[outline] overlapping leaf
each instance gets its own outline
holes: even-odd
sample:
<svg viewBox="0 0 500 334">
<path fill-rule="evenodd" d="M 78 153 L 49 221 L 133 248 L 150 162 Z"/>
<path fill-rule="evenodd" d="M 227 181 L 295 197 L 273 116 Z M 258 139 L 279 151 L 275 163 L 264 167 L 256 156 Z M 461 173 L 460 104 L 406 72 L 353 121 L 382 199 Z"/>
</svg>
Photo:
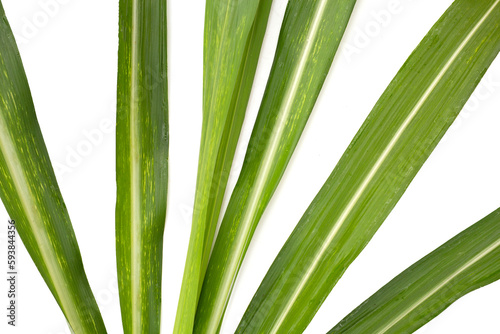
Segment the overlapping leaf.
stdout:
<svg viewBox="0 0 500 334">
<path fill-rule="evenodd" d="M 215 0 L 207 0 L 205 25 L 203 114 L 203 124 L 192 228 L 176 320 L 174 333 L 187 333 L 192 331 L 198 298 L 213 242 L 215 232 L 224 195 L 236 147 L 241 130 L 251 90 L 270 11 L 272 0 L 225 1 Z"/>
<path fill-rule="evenodd" d="M 458 114 L 500 49 L 500 0 L 456 0 L 430 31 L 406 62 L 375 106 L 330 176 L 302 218 L 275 260 L 249 306 L 238 328 L 237 333 L 296 333 L 303 331 L 345 270 L 364 248 L 405 191 L 411 181 Z"/>
<path fill-rule="evenodd" d="M 355 3 L 354 0 L 345 1 L 333 0 L 310 1 L 292 0 L 288 5 L 280 35 L 274 62 L 261 106 L 247 151 L 243 167 L 223 220 L 208 267 L 199 302 L 195 326 L 195 333 L 214 333 L 218 331 L 233 284 L 254 231 L 283 174 L 295 148 L 318 96 L 348 22 Z"/>
</svg>

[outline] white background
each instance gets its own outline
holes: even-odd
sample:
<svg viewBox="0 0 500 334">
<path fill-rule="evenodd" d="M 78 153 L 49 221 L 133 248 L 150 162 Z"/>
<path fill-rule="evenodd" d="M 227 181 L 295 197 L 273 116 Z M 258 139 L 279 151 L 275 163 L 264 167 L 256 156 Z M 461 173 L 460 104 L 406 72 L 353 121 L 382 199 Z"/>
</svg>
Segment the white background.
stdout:
<svg viewBox="0 0 500 334">
<path fill-rule="evenodd" d="M 122 333 L 116 281 L 114 237 L 115 176 L 114 132 L 117 50 L 118 1 L 82 0 L 3 0 L 5 9 L 17 38 L 37 110 L 38 117 L 78 239 L 88 277 L 110 333 Z M 452 0 L 395 0 L 359 1 L 325 86 L 286 173 L 257 230 L 245 260 L 227 311 L 222 333 L 232 333 L 259 284 L 280 248 L 323 183 L 380 95 L 414 48 L 450 4 Z M 420 172 L 394 210 L 365 250 L 347 271 L 308 328 L 307 333 L 324 333 L 361 302 L 405 268 L 500 205 L 500 130 L 500 59 L 496 60 L 473 97 Z M 168 213 L 165 237 L 162 327 L 165 334 L 172 331 L 190 230 L 190 215 L 194 194 L 202 116 L 202 68 L 204 0 L 169 0 L 170 172 Z M 32 333 L 55 334 L 68 333 L 64 318 L 24 248 L 20 243 L 18 328 L 8 328 L 7 333 Z M 500 283 L 496 283 L 463 297 L 417 333 L 500 333 Z M 238 174 L 270 69 L 287 0 L 275 0 L 252 95 L 238 150 L 228 191 L 232 189 Z M 6 262 L 6 233 L 8 216 L 2 207 L 0 214 L 1 259 Z M 85 132 L 102 133 L 102 140 L 92 144 L 86 139 Z M 6 283 L 3 278 L 0 287 L 0 305 L 6 305 Z M 375 16 L 395 7 L 382 24 Z M 1 329 L 5 332 L 6 317 L 1 315 Z"/>
</svg>

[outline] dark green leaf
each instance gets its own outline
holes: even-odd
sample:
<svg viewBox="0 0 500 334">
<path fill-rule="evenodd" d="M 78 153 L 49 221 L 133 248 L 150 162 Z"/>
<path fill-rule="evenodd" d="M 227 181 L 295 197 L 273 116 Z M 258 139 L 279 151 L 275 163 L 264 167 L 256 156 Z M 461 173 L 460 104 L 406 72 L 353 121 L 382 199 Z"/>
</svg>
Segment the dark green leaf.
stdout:
<svg viewBox="0 0 500 334">
<path fill-rule="evenodd" d="M 168 115 L 167 60 L 167 0 L 119 0 L 119 28 L 118 87 L 117 125 L 116 143 L 117 157 L 116 163 L 117 177 L 116 235 L 118 276 L 123 327 L 125 333 L 160 333 L 161 303 L 162 253 L 166 211 L 168 172 Z"/>
<path fill-rule="evenodd" d="M 459 298 L 472 291 L 500 279 L 500 208 L 456 236 L 405 270 L 364 302 L 341 321 L 328 333 L 412 333 L 438 315 Z"/>
<path fill-rule="evenodd" d="M 77 334 L 106 333 L 104 324 L 85 274 L 79 249 L 73 228 L 64 202 L 58 186 L 38 122 L 26 76 L 16 43 L 1 3 L 0 4 L 0 196 L 11 218 L 15 221 L 20 236 L 29 253 L 64 314 L 72 331 Z"/>
</svg>

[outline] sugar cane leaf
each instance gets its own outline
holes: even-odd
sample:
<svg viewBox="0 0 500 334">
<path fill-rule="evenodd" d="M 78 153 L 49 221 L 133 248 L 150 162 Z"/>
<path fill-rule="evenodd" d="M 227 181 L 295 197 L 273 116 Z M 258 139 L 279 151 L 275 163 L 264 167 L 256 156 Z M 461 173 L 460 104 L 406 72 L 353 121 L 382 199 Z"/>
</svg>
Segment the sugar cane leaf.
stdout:
<svg viewBox="0 0 500 334">
<path fill-rule="evenodd" d="M 117 152 L 116 169 L 117 192 L 116 215 L 116 237 L 118 280 L 123 327 L 125 333 L 160 333 L 161 305 L 162 255 L 166 210 L 168 174 L 168 128 L 167 63 L 167 0 L 119 0 L 119 43 L 116 148 Z"/>
<path fill-rule="evenodd" d="M 80 252 L 72 225 L 56 179 L 38 122 L 28 82 L 14 37 L 0 1 L 0 191 L 0 196 L 11 218 L 15 221 L 19 235 L 38 269 L 60 307 L 73 333 L 107 333 L 85 273 Z"/>
<path fill-rule="evenodd" d="M 411 266 L 396 277 L 360 305 L 335 326 L 329 333 L 412 333 L 438 315 L 459 298 L 470 292 L 500 279 L 500 208 L 453 238 Z"/>
</svg>

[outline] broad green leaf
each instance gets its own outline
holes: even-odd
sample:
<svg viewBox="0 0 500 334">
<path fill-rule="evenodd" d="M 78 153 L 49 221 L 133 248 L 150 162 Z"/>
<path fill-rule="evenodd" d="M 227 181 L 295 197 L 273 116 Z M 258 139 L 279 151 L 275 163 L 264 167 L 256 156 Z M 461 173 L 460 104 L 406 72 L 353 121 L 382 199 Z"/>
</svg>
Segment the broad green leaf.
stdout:
<svg viewBox="0 0 500 334">
<path fill-rule="evenodd" d="M 37 119 L 27 79 L 14 37 L 0 1 L 0 196 L 11 218 L 16 221 L 16 225 L 19 235 L 38 269 L 64 314 L 73 333 L 107 333 L 86 276 L 75 234 L 54 173 Z"/>
<path fill-rule="evenodd" d="M 221 226 L 208 267 L 200 297 L 195 324 L 195 333 L 214 333 L 218 331 L 233 284 L 254 231 L 284 172 L 312 110 L 336 52 L 354 6 L 355 0 L 343 1 L 333 0 L 309 1 L 291 0 L 288 5 L 280 35 L 274 63 L 254 129 L 250 141 L 240 176 L 232 195 Z"/>
<path fill-rule="evenodd" d="M 212 246 L 221 207 L 231 167 L 247 106 L 269 17 L 272 0 L 230 1 L 208 0 L 206 6 L 204 64 L 204 89 L 203 124 L 192 228 L 175 327 L 175 333 L 185 333 L 192 332 L 197 303 Z"/>
<path fill-rule="evenodd" d="M 408 268 L 374 294 L 354 310 L 328 333 L 412 333 L 438 315 L 459 298 L 470 292 L 500 279 L 500 208 L 456 236 Z"/>
<path fill-rule="evenodd" d="M 458 114 L 500 49 L 500 0 L 456 0 L 435 25 L 408 59 L 377 103 L 326 182 L 303 216 L 270 268 L 249 306 L 238 328 L 237 333 L 298 333 L 305 329 L 331 290 L 347 268 L 361 252 L 401 197 L 411 181 Z"/>
<path fill-rule="evenodd" d="M 167 65 L 167 0 L 119 0 L 119 43 L 118 66 L 117 121 L 116 148 L 117 152 L 116 168 L 117 190 L 116 219 L 116 238 L 118 277 L 123 328 L 125 333 L 160 333 L 163 234 L 165 225 L 168 175 L 168 108 Z"/>
</svg>

